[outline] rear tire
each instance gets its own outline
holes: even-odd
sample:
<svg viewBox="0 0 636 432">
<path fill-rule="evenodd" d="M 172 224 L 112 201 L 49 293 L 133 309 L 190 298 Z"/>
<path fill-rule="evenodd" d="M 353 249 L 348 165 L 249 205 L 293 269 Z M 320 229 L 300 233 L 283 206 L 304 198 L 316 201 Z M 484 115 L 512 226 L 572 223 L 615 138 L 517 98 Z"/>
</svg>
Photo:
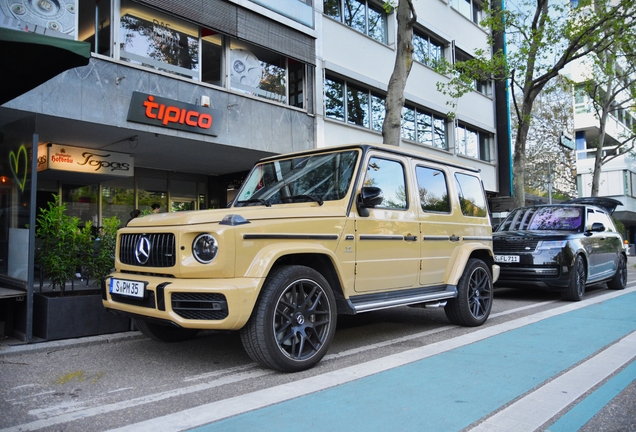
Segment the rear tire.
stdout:
<svg viewBox="0 0 636 432">
<path fill-rule="evenodd" d="M 626 288 L 627 280 L 627 268 L 626 259 L 624 255 L 620 255 L 619 260 L 618 267 L 616 273 L 612 279 L 607 283 L 609 289 L 616 290 L 622 290 Z"/>
<path fill-rule="evenodd" d="M 448 301 L 445 307 L 445 312 L 447 317 L 453 324 L 470 327 L 480 326 L 486 321 L 492 309 L 493 295 L 493 286 L 491 274 L 487 265 L 480 259 L 470 258 L 467 263 L 464 272 L 457 285 L 458 296 Z"/>
<path fill-rule="evenodd" d="M 570 281 L 568 287 L 561 294 L 562 299 L 569 301 L 581 301 L 583 298 L 585 293 L 586 277 L 586 270 L 584 262 L 580 255 L 576 256 L 574 264 L 570 273 Z"/>
<path fill-rule="evenodd" d="M 188 329 L 171 326 L 166 326 L 146 321 L 135 317 L 133 320 L 136 328 L 146 336 L 155 341 L 172 343 L 184 341 L 192 339 L 200 332 L 196 329 Z"/>
<path fill-rule="evenodd" d="M 273 271 L 266 281 L 254 310 L 248 322 L 240 331 L 241 339 L 245 350 L 252 359 L 263 366 L 285 372 L 295 372 L 309 369 L 319 362 L 328 350 L 334 336 L 337 317 L 335 298 L 327 280 L 314 269 L 303 266 L 294 265 L 281 267 Z"/>
</svg>

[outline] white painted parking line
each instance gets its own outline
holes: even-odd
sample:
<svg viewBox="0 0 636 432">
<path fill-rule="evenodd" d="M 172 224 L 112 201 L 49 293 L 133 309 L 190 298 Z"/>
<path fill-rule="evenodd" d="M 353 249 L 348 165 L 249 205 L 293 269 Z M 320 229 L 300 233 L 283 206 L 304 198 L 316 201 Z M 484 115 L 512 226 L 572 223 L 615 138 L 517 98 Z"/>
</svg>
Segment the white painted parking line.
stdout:
<svg viewBox="0 0 636 432">
<path fill-rule="evenodd" d="M 537 389 L 533 392 L 523 397 L 470 430 L 472 432 L 503 432 L 524 430 L 529 431 L 535 430 L 548 421 L 596 385 L 604 380 L 636 357 L 636 332 L 629 335 L 578 366 Z"/>
</svg>

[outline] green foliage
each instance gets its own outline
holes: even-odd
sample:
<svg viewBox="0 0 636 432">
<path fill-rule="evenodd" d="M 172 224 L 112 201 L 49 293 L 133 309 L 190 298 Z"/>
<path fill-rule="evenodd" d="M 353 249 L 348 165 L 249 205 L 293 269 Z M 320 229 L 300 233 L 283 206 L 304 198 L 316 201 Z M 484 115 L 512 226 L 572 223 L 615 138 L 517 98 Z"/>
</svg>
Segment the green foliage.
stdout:
<svg viewBox="0 0 636 432">
<path fill-rule="evenodd" d="M 48 207 L 40 210 L 37 220 L 36 234 L 38 245 L 36 260 L 50 279 L 54 288 L 58 285 L 63 296 L 66 282 L 72 279 L 79 268 L 86 268 L 91 276 L 101 282 L 105 276 L 109 274 L 114 264 L 114 256 L 116 235 L 119 222 L 115 216 L 104 220 L 101 236 L 97 242 L 92 233 L 92 223 L 88 220 L 84 227 L 80 229 L 80 220 L 76 217 L 71 217 L 66 214 L 66 204 L 59 204 L 59 197 L 55 194 L 52 201 L 48 203 Z"/>
<path fill-rule="evenodd" d="M 114 266 L 114 258 L 115 254 L 117 233 L 120 223 L 116 216 L 103 219 L 103 225 L 100 229 L 98 236 L 92 243 L 92 249 L 90 255 L 85 255 L 86 257 L 90 256 L 91 258 L 87 259 L 90 277 L 94 279 L 96 284 L 99 284 L 111 273 Z"/>
<path fill-rule="evenodd" d="M 42 209 L 37 219 L 36 235 L 39 241 L 38 253 L 36 259 L 38 263 L 44 270 L 49 277 L 54 287 L 59 286 L 63 295 L 66 282 L 72 279 L 76 271 L 77 267 L 81 265 L 81 255 L 87 251 L 90 244 L 92 226 L 89 221 L 82 230 L 79 226 L 79 218 L 66 215 L 66 204 L 58 204 L 59 200 L 58 196 L 54 194 L 54 201 L 48 203 L 48 208 Z"/>
</svg>

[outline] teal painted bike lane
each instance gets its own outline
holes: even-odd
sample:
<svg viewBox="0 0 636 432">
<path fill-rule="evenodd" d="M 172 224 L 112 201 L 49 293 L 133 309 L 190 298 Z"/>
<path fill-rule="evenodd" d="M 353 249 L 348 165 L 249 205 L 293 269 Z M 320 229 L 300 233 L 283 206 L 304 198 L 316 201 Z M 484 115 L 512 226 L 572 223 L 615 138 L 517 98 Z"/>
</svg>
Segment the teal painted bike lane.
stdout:
<svg viewBox="0 0 636 432">
<path fill-rule="evenodd" d="M 457 431 L 463 429 L 636 330 L 636 292 L 624 295 L 499 334 L 477 342 L 350 382 L 193 429 L 198 432 L 250 430 L 269 431 L 305 430 L 338 431 L 344 430 Z"/>
</svg>

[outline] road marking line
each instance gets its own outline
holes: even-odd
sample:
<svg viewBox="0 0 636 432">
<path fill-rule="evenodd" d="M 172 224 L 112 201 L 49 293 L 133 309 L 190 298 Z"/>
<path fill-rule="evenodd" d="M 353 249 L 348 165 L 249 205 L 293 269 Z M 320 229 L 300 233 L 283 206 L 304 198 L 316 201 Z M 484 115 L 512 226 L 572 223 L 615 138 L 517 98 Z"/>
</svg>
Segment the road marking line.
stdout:
<svg viewBox="0 0 636 432">
<path fill-rule="evenodd" d="M 560 315 L 627 294 L 636 292 L 636 288 L 629 288 L 573 303 L 514 320 L 481 329 L 461 336 L 377 359 L 367 362 L 312 377 L 208 404 L 112 430 L 111 432 L 145 432 L 176 431 L 197 427 L 251 411 L 269 406 L 323 390 L 385 371 L 486 339 L 490 337 L 556 316 Z"/>
<path fill-rule="evenodd" d="M 588 360 L 523 397 L 504 409 L 498 412 L 470 430 L 472 432 L 502 432 L 518 430 L 534 431 L 548 421 L 589 390 L 604 380 L 621 367 L 634 359 L 636 352 L 636 331 L 635 331 Z"/>
<path fill-rule="evenodd" d="M 66 423 L 107 413 L 126 409 L 133 407 L 187 394 L 201 391 L 258 377 L 273 373 L 272 371 L 266 370 L 259 370 L 253 372 L 225 377 L 215 381 L 196 385 L 184 388 L 167 391 L 122 401 L 116 403 L 104 405 L 77 411 L 42 420 L 35 421 L 0 430 L 0 432 L 19 431 L 29 431 Z"/>
</svg>

